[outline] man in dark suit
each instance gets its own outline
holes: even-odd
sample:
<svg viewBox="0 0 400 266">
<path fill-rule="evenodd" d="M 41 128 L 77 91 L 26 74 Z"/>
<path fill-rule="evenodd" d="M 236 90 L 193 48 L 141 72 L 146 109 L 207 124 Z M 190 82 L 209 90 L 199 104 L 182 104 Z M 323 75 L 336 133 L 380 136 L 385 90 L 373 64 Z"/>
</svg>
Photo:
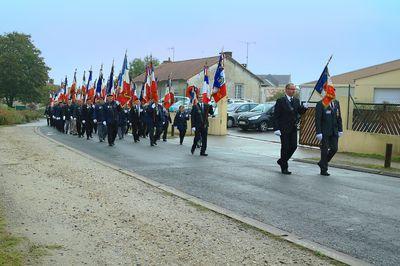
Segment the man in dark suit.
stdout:
<svg viewBox="0 0 400 266">
<path fill-rule="evenodd" d="M 201 137 L 202 143 L 200 154 L 202 156 L 209 156 L 205 152 L 207 147 L 208 125 L 209 127 L 208 116 L 210 115 L 214 115 L 213 107 L 211 105 L 204 103 L 198 103 L 198 99 L 194 98 L 194 102 L 191 113 L 191 120 L 192 130 L 195 131 L 195 136 L 191 150 L 192 155 L 196 149 L 196 145 Z"/>
<path fill-rule="evenodd" d="M 343 133 L 342 121 L 340 107 L 338 100 L 333 100 L 326 106 L 324 106 L 322 100 L 317 103 L 315 116 L 316 136 L 321 143 L 320 147 L 321 151 L 321 158 L 318 164 L 320 168 L 320 174 L 325 176 L 329 176 L 328 169 L 328 164 L 338 150 L 338 139 Z"/>
<path fill-rule="evenodd" d="M 132 133 L 134 140 L 135 143 L 139 141 L 140 141 L 139 135 L 141 131 L 141 124 L 142 109 L 140 105 L 140 101 L 138 100 L 136 100 L 131 108 L 129 116 L 129 120 L 131 124 L 132 129 Z"/>
<path fill-rule="evenodd" d="M 104 106 L 105 112 L 105 117 L 107 129 L 107 134 L 108 142 L 109 146 L 114 146 L 115 142 L 115 139 L 117 135 L 117 129 L 119 118 L 119 113 L 120 113 L 122 109 L 118 101 L 114 101 L 113 99 L 113 95 L 109 94 L 108 96 L 107 94 L 106 102 Z"/>
<path fill-rule="evenodd" d="M 277 100 L 275 105 L 274 112 L 274 135 L 280 136 L 281 142 L 281 154 L 280 158 L 277 162 L 281 168 L 281 172 L 288 175 L 292 173 L 288 169 L 288 160 L 290 159 L 297 148 L 297 126 L 300 115 L 305 113 L 307 109 L 307 104 L 302 104 L 301 106 L 299 99 L 294 97 L 295 91 L 295 85 L 292 83 L 288 83 L 285 88 L 285 95 Z"/>
</svg>

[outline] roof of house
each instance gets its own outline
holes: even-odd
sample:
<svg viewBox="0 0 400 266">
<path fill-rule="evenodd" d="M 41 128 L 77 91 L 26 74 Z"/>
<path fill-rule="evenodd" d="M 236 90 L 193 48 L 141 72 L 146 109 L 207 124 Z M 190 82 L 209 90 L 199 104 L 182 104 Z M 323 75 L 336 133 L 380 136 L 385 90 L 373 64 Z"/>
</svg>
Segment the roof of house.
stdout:
<svg viewBox="0 0 400 266">
<path fill-rule="evenodd" d="M 334 76 L 331 77 L 333 84 L 354 84 L 355 80 L 383 73 L 395 70 L 400 69 L 400 59 L 392 61 L 372 66 L 349 72 Z M 309 82 L 302 84 L 302 86 L 307 85 L 311 85 L 315 84 L 317 81 L 316 79 L 315 81 Z"/>
<path fill-rule="evenodd" d="M 284 86 L 289 83 L 291 82 L 291 75 L 277 75 L 269 74 L 267 75 L 259 75 L 257 76 L 264 80 L 266 80 L 264 81 L 272 86 Z"/>
<path fill-rule="evenodd" d="M 187 80 L 191 78 L 201 72 L 206 64 L 210 66 L 217 64 L 219 60 L 219 56 L 217 56 L 204 58 L 192 59 L 180 61 L 166 61 L 161 64 L 154 69 L 155 75 L 158 81 L 167 81 L 170 75 L 171 75 L 172 80 Z M 232 57 L 230 52 L 225 52 L 225 58 L 240 66 L 257 79 L 262 83 L 264 83 L 264 79 L 261 79 L 235 60 Z M 145 77 L 145 73 L 133 78 L 133 82 L 144 82 Z"/>
</svg>

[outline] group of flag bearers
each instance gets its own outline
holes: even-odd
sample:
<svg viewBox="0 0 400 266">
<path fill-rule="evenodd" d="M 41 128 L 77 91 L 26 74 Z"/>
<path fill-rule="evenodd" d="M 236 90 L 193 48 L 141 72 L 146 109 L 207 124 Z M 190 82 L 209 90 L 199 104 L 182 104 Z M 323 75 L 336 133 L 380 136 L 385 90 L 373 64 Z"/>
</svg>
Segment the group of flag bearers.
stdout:
<svg viewBox="0 0 400 266">
<path fill-rule="evenodd" d="M 176 114 L 174 121 L 172 121 L 168 109 L 174 102 L 174 92 L 170 77 L 166 90 L 163 103 L 159 102 L 157 84 L 152 63 L 146 67 L 145 81 L 138 97 L 135 85 L 129 81 L 127 58 L 126 53 L 121 72 L 118 76 L 118 80 L 114 80 L 114 62 L 112 66 L 110 76 L 105 87 L 103 81 L 102 66 L 97 82 L 92 82 L 92 70 L 89 71 L 89 78 L 86 82 L 84 73 L 82 86 L 77 90 L 76 69 L 74 75 L 74 81 L 69 89 L 67 78 L 62 83 L 60 90 L 50 95 L 50 103 L 46 109 L 45 113 L 48 119 L 48 125 L 55 127 L 60 132 L 75 135 L 89 139 L 93 138 L 93 134 L 97 134 L 100 142 L 104 142 L 107 137 L 108 146 L 114 146 L 116 137 L 122 140 L 131 129 L 134 142 L 139 142 L 141 138 L 149 138 L 151 146 L 155 146 L 159 140 L 167 141 L 167 133 L 170 123 L 179 130 L 180 143 L 182 146 L 187 128 L 187 121 L 191 119 L 192 129 L 195 133 L 194 143 L 191 150 L 192 155 L 201 142 L 201 155 L 208 156 L 205 152 L 207 145 L 208 123 L 208 116 L 214 113 L 210 102 L 212 96 L 216 102 L 226 96 L 226 90 L 223 66 L 223 52 L 221 54 L 215 78 L 212 94 L 208 79 L 207 66 L 204 67 L 204 82 L 202 90 L 194 86 L 189 86 L 186 91 L 186 95 L 191 98 L 192 108 L 190 115 L 182 105 Z"/>
<path fill-rule="evenodd" d="M 139 98 L 137 95 L 135 86 L 129 82 L 127 55 L 125 54 L 122 70 L 117 79 L 114 83 L 114 63 L 111 69 L 110 77 L 105 88 L 103 84 L 102 66 L 97 83 L 92 83 L 92 70 L 89 71 L 89 79 L 85 87 L 85 73 L 82 87 L 76 91 L 76 70 L 74 76 L 74 81 L 67 94 L 67 77 L 61 87 L 60 91 L 50 96 L 51 103 L 46 109 L 48 124 L 56 128 L 61 132 L 77 135 L 89 139 L 93 137 L 93 132 L 97 133 L 100 143 L 107 137 L 109 146 L 114 146 L 117 135 L 122 140 L 130 128 L 135 143 L 140 141 L 140 138 L 149 138 L 151 146 L 155 146 L 161 138 L 166 141 L 168 126 L 172 122 L 168 109 L 174 102 L 174 91 L 169 78 L 163 104 L 159 103 L 156 81 L 152 64 L 146 68 L 146 75 Z M 181 106 L 176 114 L 173 125 L 179 132 L 181 146 L 187 129 L 187 121 L 191 119 L 192 130 L 195 134 L 191 150 L 192 155 L 201 142 L 200 155 L 207 156 L 208 117 L 213 115 L 214 111 L 210 102 L 212 97 L 217 102 L 226 96 L 226 89 L 223 62 L 223 53 L 221 53 L 214 79 L 213 89 L 211 94 L 208 77 L 208 67 L 204 66 L 204 81 L 200 96 L 200 89 L 192 85 L 186 89 L 186 95 L 191 99 L 192 107 L 190 114 Z M 321 158 L 318 163 L 321 175 L 328 176 L 328 164 L 338 150 L 338 140 L 343 133 L 340 105 L 336 99 L 335 90 L 329 75 L 328 66 L 331 57 L 324 69 L 314 89 L 324 97 L 317 103 L 315 119 L 316 137 L 320 142 Z M 277 162 L 281 169 L 282 174 L 292 174 L 288 169 L 288 162 L 297 148 L 297 126 L 298 118 L 308 110 L 308 102 L 302 103 L 294 97 L 295 89 L 294 83 L 286 84 L 285 95 L 276 101 L 274 112 L 274 133 L 281 138 L 281 154 Z"/>
</svg>

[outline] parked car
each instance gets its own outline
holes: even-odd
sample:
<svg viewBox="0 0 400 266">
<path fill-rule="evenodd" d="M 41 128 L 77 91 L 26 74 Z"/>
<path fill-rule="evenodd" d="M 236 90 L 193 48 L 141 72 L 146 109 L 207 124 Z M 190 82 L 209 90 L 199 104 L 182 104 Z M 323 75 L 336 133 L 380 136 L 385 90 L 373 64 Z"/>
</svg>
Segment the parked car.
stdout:
<svg viewBox="0 0 400 266">
<path fill-rule="evenodd" d="M 180 96 L 175 96 L 175 103 L 170 106 L 169 111 L 172 112 L 177 112 L 179 108 L 180 105 L 182 105 L 186 108 L 184 109 L 188 109 L 190 103 L 190 99 L 188 97 Z"/>
<path fill-rule="evenodd" d="M 273 117 L 274 107 L 275 103 L 265 103 L 258 105 L 248 112 L 243 113 L 239 115 L 237 124 L 242 130 L 255 129 L 260 130 L 258 131 L 266 132 L 269 128 L 273 128 L 273 122 L 274 124 Z"/>
<path fill-rule="evenodd" d="M 228 106 L 229 104 L 238 103 L 247 103 L 252 102 L 252 100 L 238 99 L 236 99 L 228 98 L 227 102 Z"/>
<path fill-rule="evenodd" d="M 258 105 L 257 103 L 233 103 L 229 105 L 228 104 L 227 113 L 227 126 L 228 128 L 233 127 L 237 125 L 237 120 L 240 114 L 245 113 L 243 112 L 248 112 Z"/>
</svg>

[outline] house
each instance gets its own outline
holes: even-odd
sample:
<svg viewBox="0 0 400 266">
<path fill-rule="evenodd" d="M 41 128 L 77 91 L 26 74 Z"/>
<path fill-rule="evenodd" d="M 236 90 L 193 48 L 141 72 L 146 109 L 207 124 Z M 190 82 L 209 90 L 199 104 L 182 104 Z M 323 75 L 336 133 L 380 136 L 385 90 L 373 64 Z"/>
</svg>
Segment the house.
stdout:
<svg viewBox="0 0 400 266">
<path fill-rule="evenodd" d="M 339 147 L 340 151 L 351 152 L 377 154 L 384 155 L 387 142 L 393 145 L 393 155 L 400 155 L 400 60 L 392 61 L 333 76 L 331 78 L 336 90 L 336 97 L 339 101 L 341 106 L 341 113 L 343 121 L 344 135 L 340 139 Z M 317 81 L 300 84 L 301 92 L 301 101 L 307 101 L 309 98 Z M 320 101 L 321 97 L 318 93 L 314 93 L 310 102 Z M 315 132 L 310 131 L 303 134 L 303 136 L 314 136 Z M 302 131 L 300 133 L 300 141 L 302 138 Z M 313 127 L 303 127 L 306 128 L 313 129 Z M 303 122 L 306 126 L 307 121 Z M 314 123 L 309 120 L 310 124 Z"/>
<path fill-rule="evenodd" d="M 284 90 L 286 85 L 291 82 L 291 75 L 277 75 L 270 74 L 266 75 L 259 75 L 257 76 L 264 80 L 264 84 L 261 85 L 263 97 L 267 100 L 271 97 L 273 97 L 276 93 Z"/>
<path fill-rule="evenodd" d="M 336 89 L 337 96 L 346 96 L 349 94 L 349 90 L 355 101 L 361 103 L 391 103 L 400 104 L 400 59 L 376 65 L 330 77 Z M 301 100 L 306 101 L 310 96 L 317 81 L 312 81 L 300 85 L 301 91 Z M 321 98 L 315 94 L 312 99 L 316 101 Z"/>
<path fill-rule="evenodd" d="M 159 94 L 161 96 L 165 95 L 165 90 L 167 86 L 169 76 L 171 76 L 172 84 L 175 90 L 175 94 L 183 96 L 188 85 L 194 85 L 199 88 L 202 87 L 204 78 L 203 69 L 206 64 L 209 68 L 209 73 L 210 87 L 212 87 L 214 77 L 218 64 L 219 56 L 186 60 L 180 61 L 173 61 L 167 60 L 155 68 L 155 75 L 158 82 Z M 257 102 L 265 102 L 265 100 L 262 96 L 261 91 L 261 86 L 265 81 L 254 74 L 233 58 L 231 52 L 224 52 L 225 58 L 224 66 L 227 88 L 227 92 L 228 98 L 248 99 Z M 145 74 L 144 73 L 132 79 L 137 88 L 141 88 L 145 78 Z"/>
</svg>

